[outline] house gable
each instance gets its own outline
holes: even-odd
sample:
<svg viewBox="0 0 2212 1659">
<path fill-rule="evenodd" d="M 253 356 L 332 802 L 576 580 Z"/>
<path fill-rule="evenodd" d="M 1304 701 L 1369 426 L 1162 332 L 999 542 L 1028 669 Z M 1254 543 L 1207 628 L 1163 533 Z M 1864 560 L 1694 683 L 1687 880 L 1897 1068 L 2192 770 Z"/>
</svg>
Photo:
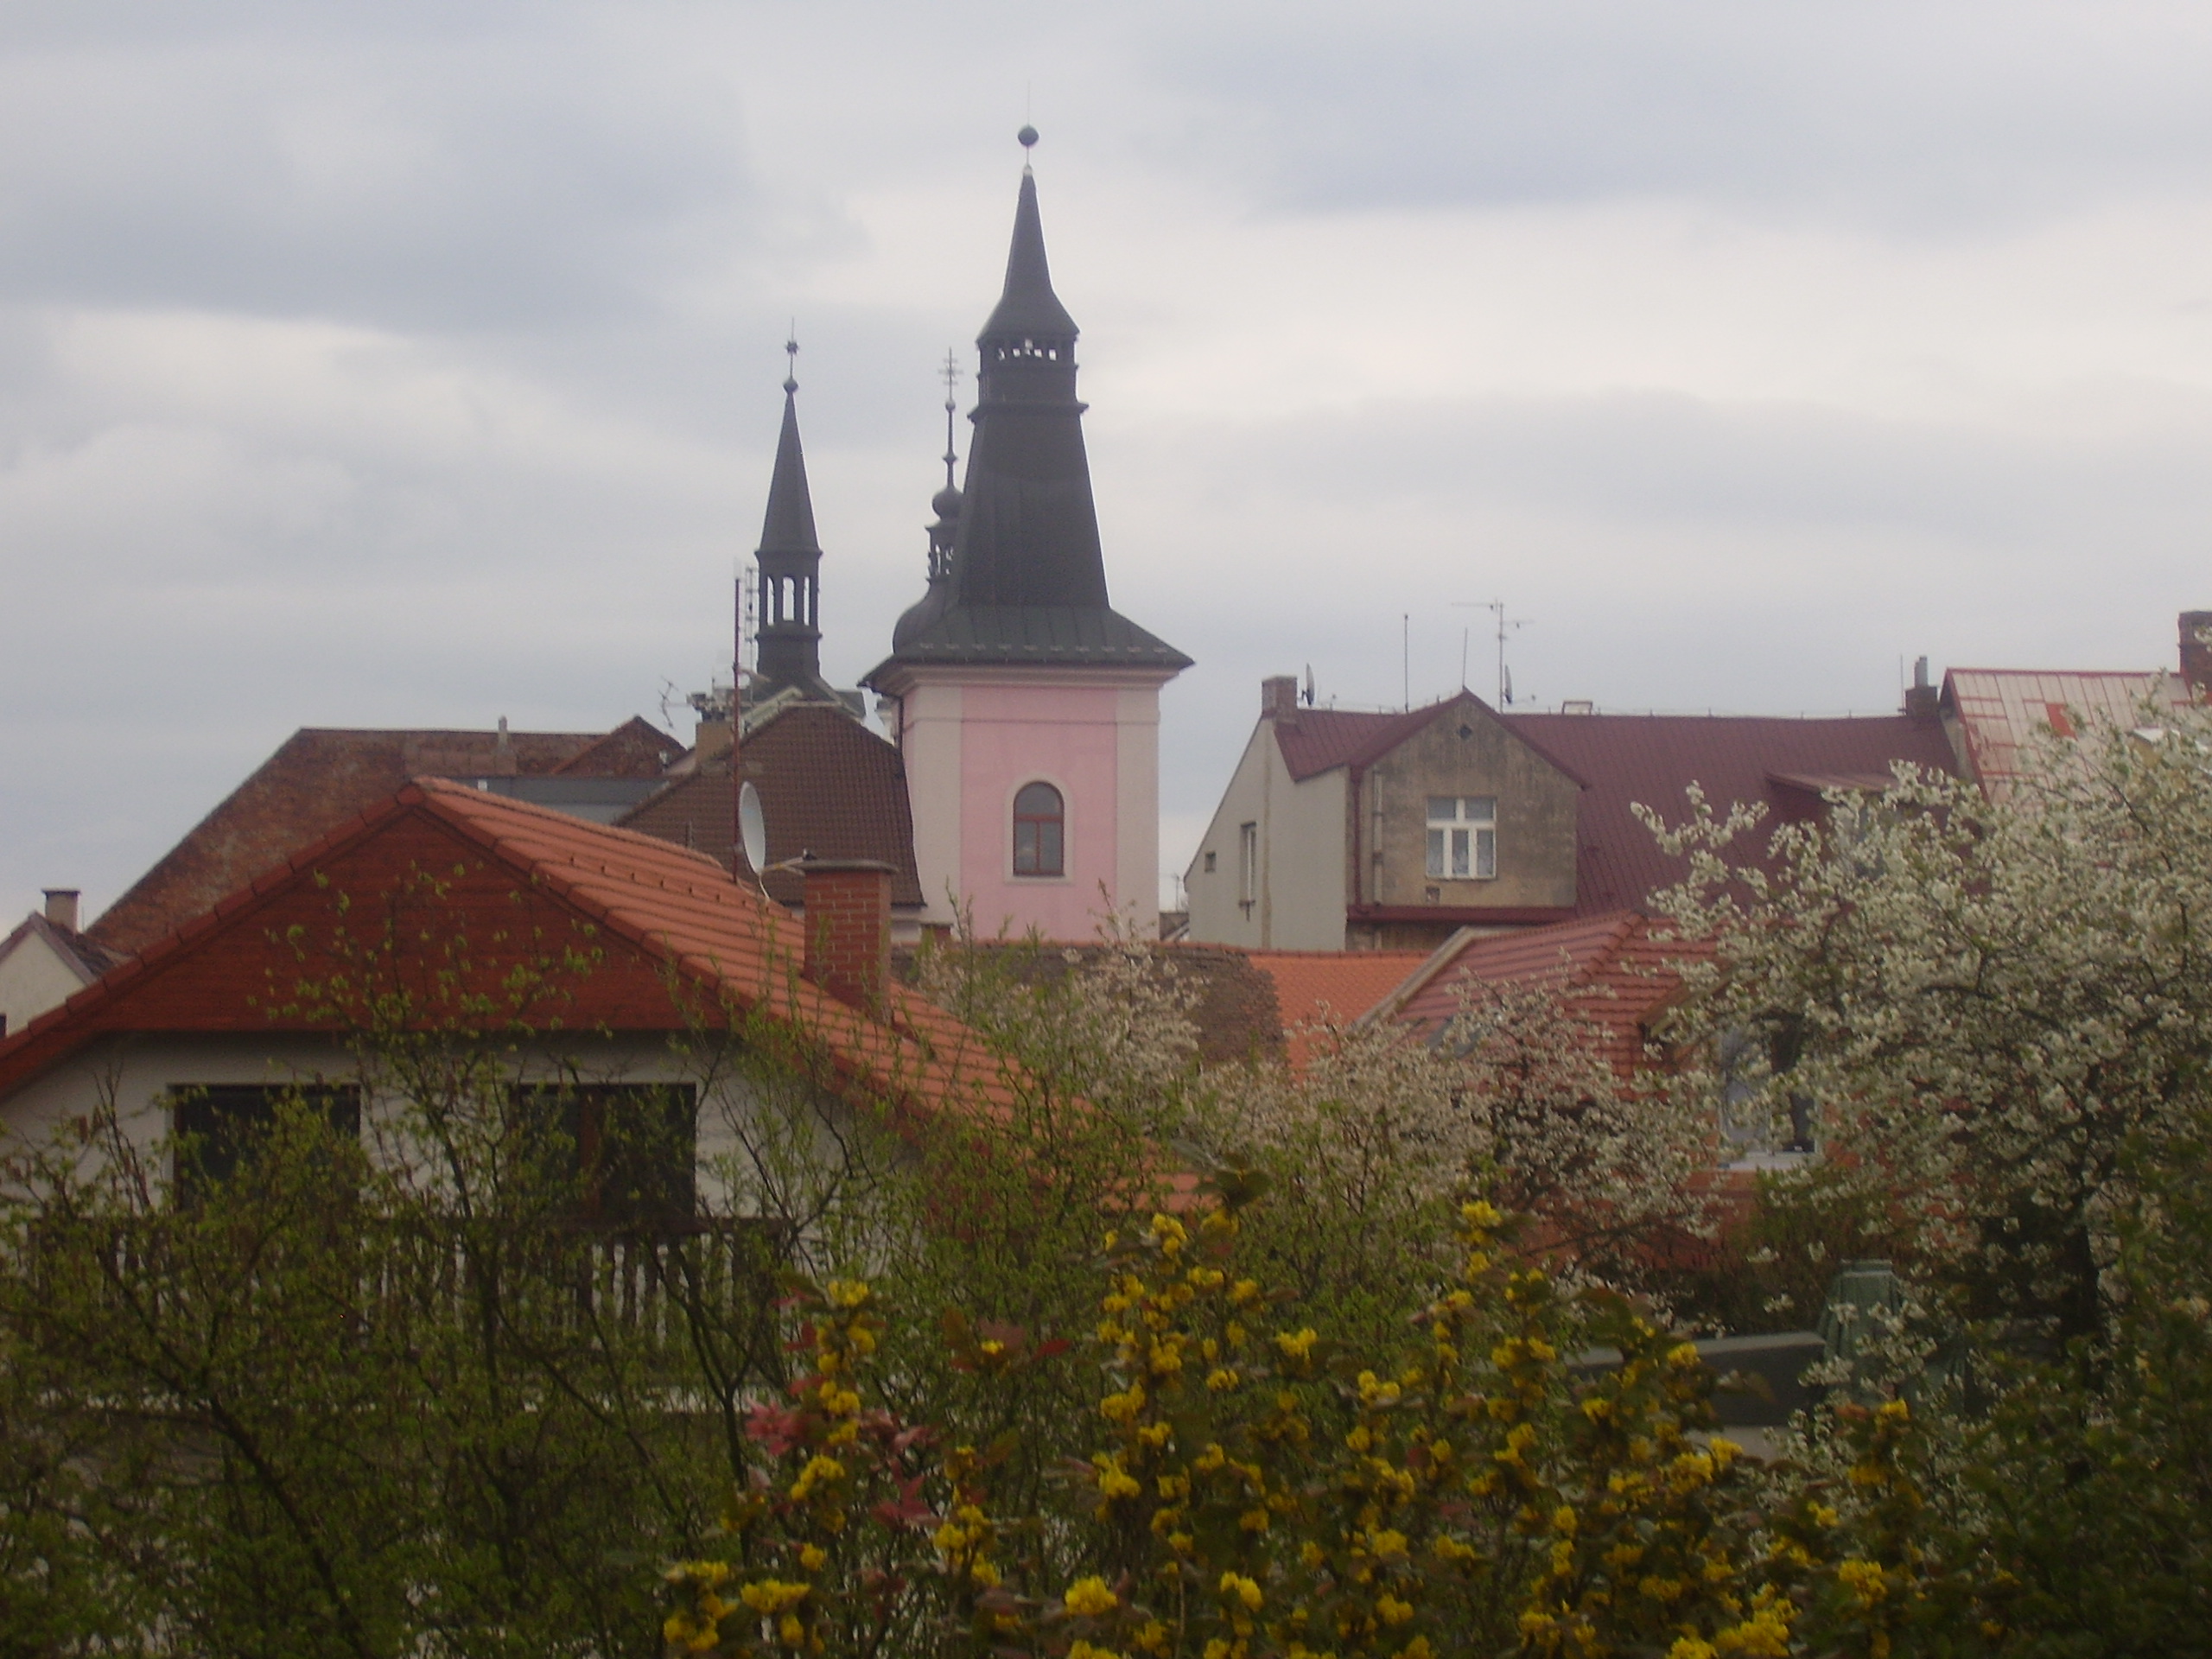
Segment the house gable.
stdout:
<svg viewBox="0 0 2212 1659">
<path fill-rule="evenodd" d="M 1357 817 L 1347 836 L 1358 846 L 1352 918 L 1386 926 L 1398 912 L 1437 907 L 1452 913 L 1452 923 L 1478 922 L 1485 913 L 1510 912 L 1511 922 L 1524 922 L 1529 912 L 1567 912 L 1575 903 L 1578 779 L 1498 720 L 1479 699 L 1465 692 L 1388 735 L 1388 746 L 1348 762 L 1363 771 L 1362 786 L 1347 810 Z M 1471 856 L 1463 875 L 1447 830 L 1441 860 L 1432 859 L 1432 803 L 1460 802 L 1451 818 L 1456 825 L 1486 802 L 1491 874 L 1483 875 Z"/>
<path fill-rule="evenodd" d="M 851 1007 L 802 976 L 804 941 L 798 923 L 703 857 L 656 841 L 457 785 L 423 779 L 302 852 L 0 1045 L 0 1099 L 75 1050 L 105 1035 L 155 1032 L 258 1033 L 341 1032 L 355 1021 L 311 1007 L 302 989 L 376 955 L 390 937 L 408 947 L 390 958 L 420 1016 L 403 1022 L 420 1028 L 677 1031 L 724 1016 L 765 1019 L 791 1034 L 824 1085 L 904 1112 L 933 1113 L 956 1095 L 969 1109 L 994 1110 L 1007 1097 L 1001 1065 L 958 1020 L 899 987 L 873 1011 Z M 512 985 L 543 973 L 542 993 L 517 1006 Z"/>
</svg>

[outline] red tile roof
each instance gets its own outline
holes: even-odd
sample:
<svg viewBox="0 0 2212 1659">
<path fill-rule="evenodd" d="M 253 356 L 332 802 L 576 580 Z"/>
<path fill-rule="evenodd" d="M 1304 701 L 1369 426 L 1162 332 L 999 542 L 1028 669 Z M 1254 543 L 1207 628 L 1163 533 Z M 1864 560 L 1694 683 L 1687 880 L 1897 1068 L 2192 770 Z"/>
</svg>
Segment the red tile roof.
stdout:
<svg viewBox="0 0 2212 1659">
<path fill-rule="evenodd" d="M 1360 1018 L 1428 959 L 1427 953 L 1414 951 L 1255 951 L 1248 952 L 1251 963 L 1274 980 L 1288 1057 L 1294 1065 L 1302 1065 L 1307 1058 L 1315 1026 L 1349 1026 Z"/>
<path fill-rule="evenodd" d="M 590 749 L 619 738 L 615 763 L 632 766 L 635 721 L 611 734 L 302 728 L 289 738 L 86 931 L 96 943 L 123 953 L 143 950 L 293 851 L 391 795 L 411 778 L 548 774 L 569 769 Z M 655 734 L 678 753 L 676 740 Z"/>
<path fill-rule="evenodd" d="M 1648 1065 L 1649 1027 L 1681 989 L 1677 963 L 1705 955 L 1703 948 L 1671 938 L 1669 925 L 1639 912 L 1624 911 L 1522 931 L 1478 937 L 1467 931 L 1446 942 L 1376 1010 L 1374 1017 L 1395 1020 L 1426 1038 L 1437 1033 L 1459 1012 L 1463 987 L 1469 980 L 1498 985 L 1548 985 L 1558 990 L 1567 1008 L 1606 1033 L 1605 1054 L 1622 1075 Z"/>
<path fill-rule="evenodd" d="M 101 1034 L 137 1031 L 325 1029 L 310 1016 L 275 1017 L 251 996 L 270 962 L 296 974 L 285 924 L 327 919 L 333 897 L 435 867 L 457 848 L 480 855 L 470 874 L 455 877 L 454 905 L 480 904 L 518 937 L 517 903 L 550 906 L 607 940 L 607 956 L 585 982 L 588 1004 L 566 1009 L 563 1023 L 624 1029 L 686 1029 L 699 1009 L 756 1012 L 806 1034 L 854 1095 L 930 1111 L 956 1098 L 988 1110 L 1005 1100 L 1003 1072 L 969 1028 L 903 987 L 893 987 L 882 1020 L 844 1004 L 798 975 L 804 948 L 799 924 L 704 857 L 650 838 L 449 783 L 420 779 L 296 854 L 0 1044 L 0 1096 Z"/>
<path fill-rule="evenodd" d="M 896 747 L 838 708 L 798 702 L 781 709 L 745 736 L 740 753 L 742 773 L 760 791 L 767 831 L 767 861 L 772 866 L 808 852 L 823 858 L 879 860 L 893 867 L 893 905 L 920 906 L 925 900 L 914 860 L 912 828 L 903 761 Z M 632 808 L 617 822 L 626 828 L 700 851 L 730 867 L 735 862 L 734 789 L 727 766 L 711 762 Z M 766 891 L 781 904 L 799 904 L 804 879 L 794 870 L 770 870 Z"/>
</svg>

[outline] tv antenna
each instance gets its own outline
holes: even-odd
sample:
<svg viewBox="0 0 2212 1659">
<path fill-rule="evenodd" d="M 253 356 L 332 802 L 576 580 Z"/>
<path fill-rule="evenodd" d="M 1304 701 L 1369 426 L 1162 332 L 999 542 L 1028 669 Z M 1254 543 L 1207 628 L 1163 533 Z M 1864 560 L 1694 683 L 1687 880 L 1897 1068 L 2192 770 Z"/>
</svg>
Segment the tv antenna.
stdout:
<svg viewBox="0 0 2212 1659">
<path fill-rule="evenodd" d="M 1510 635 L 1527 625 L 1528 619 L 1509 619 L 1505 602 L 1501 600 L 1490 601 L 1452 601 L 1453 608 L 1485 609 L 1491 613 L 1495 628 L 1497 685 L 1497 702 L 1493 706 L 1501 709 L 1513 702 L 1511 681 L 1506 658 L 1506 647 Z M 1466 689 L 1467 659 L 1470 631 L 1463 629 L 1462 689 Z"/>
</svg>

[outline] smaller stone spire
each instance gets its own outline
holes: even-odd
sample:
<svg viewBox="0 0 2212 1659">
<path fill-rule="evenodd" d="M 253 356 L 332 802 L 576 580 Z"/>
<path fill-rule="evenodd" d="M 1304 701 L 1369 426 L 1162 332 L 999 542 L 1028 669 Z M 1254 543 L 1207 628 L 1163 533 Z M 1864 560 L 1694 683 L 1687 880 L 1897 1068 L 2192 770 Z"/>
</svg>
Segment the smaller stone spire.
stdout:
<svg viewBox="0 0 2212 1659">
<path fill-rule="evenodd" d="M 746 702 L 759 702 L 785 688 L 797 687 L 812 696 L 835 696 L 821 679 L 819 666 L 819 567 L 821 558 L 796 410 L 796 339 L 785 343 L 791 365 L 783 385 L 785 405 L 760 540 L 755 556 L 758 578 L 757 667 Z"/>
</svg>

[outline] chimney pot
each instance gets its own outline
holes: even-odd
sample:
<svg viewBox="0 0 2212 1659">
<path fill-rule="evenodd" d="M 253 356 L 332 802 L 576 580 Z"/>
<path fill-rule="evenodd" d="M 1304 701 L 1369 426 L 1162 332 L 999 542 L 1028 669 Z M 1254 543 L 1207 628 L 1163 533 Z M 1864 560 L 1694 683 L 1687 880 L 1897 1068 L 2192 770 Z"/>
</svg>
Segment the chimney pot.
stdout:
<svg viewBox="0 0 2212 1659">
<path fill-rule="evenodd" d="M 868 1011 L 880 1010 L 887 997 L 890 976 L 892 866 L 878 861 L 808 859 L 801 866 L 804 875 L 804 976 L 844 1002 Z"/>
<path fill-rule="evenodd" d="M 80 889 L 50 888 L 43 890 L 45 918 L 49 923 L 73 932 L 79 931 Z"/>
<path fill-rule="evenodd" d="M 2179 613 L 2179 673 L 2196 699 L 2212 698 L 2212 611 L 2191 611 Z"/>
<path fill-rule="evenodd" d="M 1298 713 L 1298 683 L 1295 676 L 1273 676 L 1262 679 L 1262 718 L 1274 720 L 1295 720 Z"/>
</svg>

